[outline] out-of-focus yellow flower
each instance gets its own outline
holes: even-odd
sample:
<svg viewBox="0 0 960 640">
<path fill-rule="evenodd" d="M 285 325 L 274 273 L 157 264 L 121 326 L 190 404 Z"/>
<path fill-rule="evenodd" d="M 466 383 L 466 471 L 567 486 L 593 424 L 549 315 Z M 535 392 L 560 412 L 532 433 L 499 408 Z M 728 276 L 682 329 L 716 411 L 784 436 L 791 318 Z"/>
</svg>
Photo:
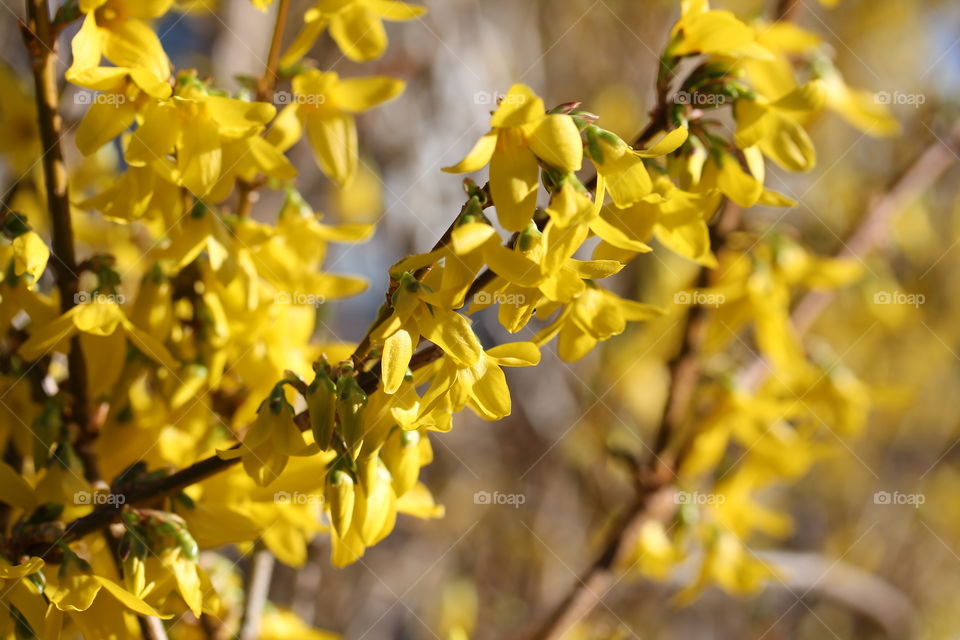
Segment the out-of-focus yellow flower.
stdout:
<svg viewBox="0 0 960 640">
<path fill-rule="evenodd" d="M 383 24 L 383 20 L 398 21 L 407 21 L 417 18 L 426 12 L 425 8 L 396 0 L 319 0 L 304 16 L 304 27 L 281 59 L 281 66 L 288 66 L 297 62 L 308 52 L 324 29 L 329 26 L 330 33 L 345 56 L 350 59 L 359 62 L 374 60 L 383 55 L 387 45 L 387 37 Z"/>
<path fill-rule="evenodd" d="M 770 101 L 759 95 L 756 100 L 737 100 L 735 107 L 737 129 L 735 139 L 739 148 L 746 148 L 756 145 L 765 155 L 784 168 L 791 171 L 809 171 L 815 166 L 815 149 L 801 122 L 822 108 L 826 98 L 826 92 L 822 81 L 814 80 L 775 101 Z"/>
<path fill-rule="evenodd" d="M 102 54 L 117 67 L 148 69 L 157 78 L 165 79 L 169 76 L 171 65 L 156 34 L 146 22 L 161 17 L 169 10 L 174 0 L 79 0 L 79 9 L 88 16 L 84 20 L 91 22 L 100 32 L 102 39 Z"/>
<path fill-rule="evenodd" d="M 708 0 L 683 0 L 681 4 L 681 17 L 673 30 L 673 40 L 667 50 L 669 55 L 682 56 L 699 54 L 738 57 L 768 58 L 772 57 L 769 51 L 757 42 L 757 33 L 755 29 L 741 21 L 730 11 L 710 10 Z"/>
<path fill-rule="evenodd" d="M 354 115 L 393 99 L 403 92 L 405 85 L 403 81 L 385 76 L 374 76 L 363 78 L 341 79 L 337 73 L 310 70 L 295 77 L 293 81 L 294 103 L 285 110 L 293 110 L 306 131 L 307 138 L 319 166 L 324 173 L 342 187 L 348 184 L 356 170 L 358 158 L 356 125 Z"/>
<path fill-rule="evenodd" d="M 172 182 L 186 186 L 197 198 L 206 195 L 216 184 L 221 175 L 224 144 L 253 136 L 274 117 L 276 111 L 272 104 L 246 101 L 207 94 L 201 87 L 190 83 L 180 88 L 175 96 L 168 100 L 147 104 L 142 113 L 143 123 L 132 133 L 126 152 L 126 160 L 133 166 L 150 165 Z M 170 154 L 175 154 L 175 161 L 167 160 Z"/>
<path fill-rule="evenodd" d="M 14 260 L 14 273 L 18 276 L 26 275 L 29 279 L 29 286 L 34 287 L 45 270 L 50 254 L 49 249 L 40 236 L 32 231 L 28 231 L 13 239 L 12 245 Z"/>
<path fill-rule="evenodd" d="M 63 349 L 66 342 L 73 336 L 79 333 L 102 337 L 112 336 L 119 329 L 127 340 L 147 357 L 172 370 L 176 370 L 178 365 L 165 346 L 154 337 L 134 325 L 127 317 L 115 301 L 96 296 L 89 302 L 78 304 L 55 320 L 33 330 L 30 337 L 21 347 L 20 352 L 25 358 L 33 360 L 55 349 Z"/>
</svg>

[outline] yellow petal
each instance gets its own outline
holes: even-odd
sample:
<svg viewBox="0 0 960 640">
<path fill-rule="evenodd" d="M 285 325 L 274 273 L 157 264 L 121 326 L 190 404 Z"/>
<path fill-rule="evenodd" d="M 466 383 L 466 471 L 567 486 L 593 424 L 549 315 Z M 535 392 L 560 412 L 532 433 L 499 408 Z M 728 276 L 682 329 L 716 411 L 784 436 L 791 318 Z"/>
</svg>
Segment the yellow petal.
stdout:
<svg viewBox="0 0 960 640">
<path fill-rule="evenodd" d="M 323 30 L 327 25 L 327 21 L 320 16 L 319 12 L 312 12 L 308 11 L 305 17 L 304 26 L 281 58 L 280 63 L 281 68 L 292 66 L 298 62 L 307 54 L 321 34 Z"/>
<path fill-rule="evenodd" d="M 71 66 L 66 73 L 67 80 L 75 81 L 70 74 L 98 67 L 100 63 L 102 54 L 102 38 L 96 22 L 94 13 L 90 12 L 86 15 L 80 29 L 74 37 L 71 43 L 73 58 Z"/>
<path fill-rule="evenodd" d="M 490 172 L 490 190 L 499 221 L 503 227 L 509 231 L 522 231 L 532 219 L 536 206 L 539 172 L 539 168 L 536 158 L 530 150 L 520 145 L 513 136 L 500 135 L 491 163 Z"/>
<path fill-rule="evenodd" d="M 347 79 L 340 81 L 335 88 L 333 98 L 336 107 L 354 113 L 365 111 L 373 107 L 393 99 L 401 94 L 406 86 L 404 81 L 386 76 L 370 76 L 370 77 Z"/>
<path fill-rule="evenodd" d="M 487 243 L 492 238 L 497 236 L 496 230 L 488 224 L 476 222 L 472 223 L 462 224 L 456 227 L 451 234 L 451 245 L 456 255 L 463 256 L 471 253 Z"/>
<path fill-rule="evenodd" d="M 526 124 L 537 123 L 540 119 L 544 118 L 545 112 L 543 101 L 537 96 L 530 87 L 522 84 L 515 84 L 510 87 L 507 95 L 503 97 L 491 120 L 491 126 L 496 128 L 521 127 Z"/>
<path fill-rule="evenodd" d="M 337 114 L 326 116 L 308 113 L 303 122 L 307 133 L 307 137 L 320 169 L 340 186 L 347 184 L 355 172 L 358 158 L 356 125 L 352 116 L 345 114 Z"/>
<path fill-rule="evenodd" d="M 717 186 L 723 193 L 741 207 L 748 208 L 756 204 L 763 191 L 763 185 L 752 176 L 743 171 L 737 158 L 729 153 L 722 153 L 719 159 L 721 164 L 717 180 Z"/>
<path fill-rule="evenodd" d="M 394 21 L 407 21 L 412 20 L 426 13 L 426 8 L 404 2 L 393 0 L 367 0 L 368 5 L 378 14 L 384 19 Z"/>
<path fill-rule="evenodd" d="M 177 158 L 181 181 L 197 198 L 206 195 L 215 184 L 220 175 L 222 160 L 222 150 L 218 133 L 212 121 L 205 118 L 191 118 L 184 121 L 182 136 Z"/>
<path fill-rule="evenodd" d="M 128 591 L 115 582 L 101 576 L 95 576 L 96 581 L 102 586 L 104 590 L 112 596 L 128 609 L 138 614 L 156 617 L 163 619 L 169 619 L 173 617 L 173 614 L 163 614 L 157 611 L 141 599 Z"/>
<path fill-rule="evenodd" d="M 83 155 L 88 156 L 94 153 L 102 146 L 120 135 L 132 125 L 137 115 L 137 107 L 132 101 L 126 100 L 123 94 L 98 94 L 98 100 L 90 106 L 77 128 L 76 135 L 76 145 Z M 103 98 L 113 98 L 117 100 L 103 100 Z"/>
<path fill-rule="evenodd" d="M 472 366 L 480 359 L 482 352 L 481 346 L 466 317 L 455 312 L 436 308 L 422 312 L 418 318 L 418 324 L 422 335 L 428 340 L 439 346 L 448 355 L 455 361 L 464 366 Z"/>
<path fill-rule="evenodd" d="M 346 57 L 357 62 L 363 62 L 378 59 L 384 52 L 387 45 L 387 38 L 381 18 L 366 3 L 356 2 L 330 18 L 329 28 L 330 34 Z"/>
<path fill-rule="evenodd" d="M 406 374 L 413 351 L 413 346 L 410 334 L 406 330 L 400 329 L 388 338 L 384 344 L 381 365 L 382 369 L 383 389 L 386 394 L 394 394 L 400 387 Z"/>
<path fill-rule="evenodd" d="M 143 114 L 143 122 L 131 135 L 125 156 L 128 162 L 136 166 L 142 166 L 160 160 L 173 150 L 180 138 L 181 120 L 177 115 L 175 107 L 168 103 L 162 103 L 146 109 Z"/>
<path fill-rule="evenodd" d="M 603 162 L 597 166 L 598 172 L 602 174 L 606 181 L 606 187 L 616 205 L 622 208 L 628 207 L 638 202 L 652 191 L 652 181 L 642 161 L 626 144 L 614 145 L 601 138 L 599 143 L 603 156 Z"/>
<path fill-rule="evenodd" d="M 32 284 L 37 282 L 43 274 L 50 256 L 50 252 L 47 246 L 39 235 L 33 231 L 28 231 L 13 239 L 12 245 L 14 260 L 14 271 L 17 276 L 27 275 Z"/>
<path fill-rule="evenodd" d="M 36 503 L 33 489 L 25 479 L 11 467 L 4 462 L 0 462 L 0 484 L 3 488 L 2 498 L 0 498 L 0 502 L 17 507 L 25 511 L 29 511 L 33 509 Z M 0 574 L 0 579 L 8 577 Z"/>
<path fill-rule="evenodd" d="M 571 116 L 560 114 L 552 114 L 545 117 L 535 125 L 530 136 L 530 148 L 539 158 L 551 166 L 569 172 L 581 170 L 583 155 L 582 139 L 579 131 Z"/>
<path fill-rule="evenodd" d="M 155 32 L 145 22 L 135 19 L 116 20 L 108 29 L 102 28 L 104 56 L 117 66 L 132 68 L 141 67 L 149 69 L 158 78 L 167 78 L 170 74 L 170 63 Z"/>
<path fill-rule="evenodd" d="M 20 355 L 28 361 L 36 360 L 65 341 L 76 333 L 76 326 L 74 322 L 74 317 L 81 308 L 77 307 L 60 316 L 51 322 L 31 330 L 31 334 L 27 341 L 22 344 L 19 350 Z"/>
<path fill-rule="evenodd" d="M 687 127 L 679 127 L 667 133 L 651 146 L 645 149 L 636 151 L 636 155 L 643 158 L 648 158 L 664 156 L 676 150 L 686 141 L 689 133 Z"/>
<path fill-rule="evenodd" d="M 491 243 L 485 250 L 484 256 L 491 270 L 499 276 L 509 281 L 525 287 L 536 287 L 543 279 L 540 264 L 527 257 L 520 252 L 500 245 Z"/>
<path fill-rule="evenodd" d="M 497 134 L 495 130 L 491 130 L 477 141 L 467 156 L 458 163 L 452 166 L 443 168 L 442 171 L 450 173 L 466 173 L 476 171 L 482 168 L 491 160 L 497 145 Z"/>
<path fill-rule="evenodd" d="M 593 203 L 588 196 L 578 191 L 570 182 L 565 181 L 559 190 L 553 193 L 549 204 L 546 208 L 546 212 L 557 226 L 564 227 L 574 224 L 579 224 L 592 218 L 595 208 Z"/>
<path fill-rule="evenodd" d="M 535 366 L 540 363 L 541 355 L 539 348 L 533 342 L 515 342 L 513 343 L 506 343 L 493 347 L 486 352 L 489 357 L 495 359 L 498 365 L 514 367 Z"/>
</svg>

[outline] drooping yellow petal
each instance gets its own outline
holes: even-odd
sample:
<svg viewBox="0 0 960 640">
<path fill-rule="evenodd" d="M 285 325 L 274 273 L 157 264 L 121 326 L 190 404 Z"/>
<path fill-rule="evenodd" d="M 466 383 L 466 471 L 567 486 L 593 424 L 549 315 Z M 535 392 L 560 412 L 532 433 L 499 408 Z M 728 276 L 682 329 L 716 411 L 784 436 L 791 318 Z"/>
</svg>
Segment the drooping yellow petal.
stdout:
<svg viewBox="0 0 960 640">
<path fill-rule="evenodd" d="M 425 338 L 441 347 L 446 354 L 463 366 L 472 366 L 480 359 L 482 352 L 481 346 L 466 317 L 458 313 L 434 307 L 431 311 L 422 312 L 418 319 L 418 323 L 421 333 Z"/>
<path fill-rule="evenodd" d="M 535 155 L 525 147 L 516 135 L 507 135 L 505 131 L 498 137 L 497 146 L 491 161 L 490 172 L 490 189 L 499 220 L 502 226 L 509 231 L 522 231 L 532 219 L 536 205 L 539 172 L 539 168 Z"/>
<path fill-rule="evenodd" d="M 643 158 L 650 158 L 664 156 L 676 150 L 687 140 L 689 133 L 687 127 L 678 127 L 668 132 L 650 147 L 635 151 L 636 155 Z"/>
<path fill-rule="evenodd" d="M 14 273 L 19 276 L 25 275 L 29 278 L 31 285 L 39 280 L 45 269 L 50 255 L 49 249 L 40 236 L 35 231 L 28 231 L 13 239 L 12 245 L 14 260 Z"/>
<path fill-rule="evenodd" d="M 604 176 L 607 190 L 616 205 L 622 208 L 628 207 L 638 202 L 652 191 L 652 182 L 643 162 L 626 144 L 621 141 L 617 144 L 613 144 L 601 138 L 598 143 L 603 156 L 603 161 L 597 165 L 598 172 Z"/>
<path fill-rule="evenodd" d="M 741 207 L 748 208 L 756 204 L 763 191 L 763 185 L 752 176 L 743 171 L 737 158 L 727 153 L 722 153 L 719 160 L 721 164 L 717 178 L 717 185 L 723 193 Z"/>
<path fill-rule="evenodd" d="M 33 489 L 25 479 L 11 467 L 4 462 L 0 462 L 0 486 L 4 487 L 0 502 L 26 511 L 30 511 L 35 507 L 36 501 Z M 7 578 L 0 573 L 0 578 Z"/>
<path fill-rule="evenodd" d="M 413 346 L 410 334 L 403 328 L 388 337 L 384 344 L 381 365 L 382 369 L 383 389 L 386 394 L 394 394 L 400 387 L 406 374 L 413 351 Z"/>
<path fill-rule="evenodd" d="M 131 101 L 126 100 L 122 94 L 100 94 L 104 96 L 117 98 L 117 100 L 97 101 L 90 106 L 77 128 L 76 135 L 76 145 L 83 155 L 88 156 L 92 154 L 105 144 L 119 136 L 133 124 L 137 114 L 137 106 Z"/>
<path fill-rule="evenodd" d="M 354 113 L 363 112 L 373 107 L 396 98 L 404 91 L 406 85 L 404 81 L 387 76 L 369 76 L 369 77 L 345 79 L 340 81 L 336 86 L 332 98 L 336 107 Z"/>
<path fill-rule="evenodd" d="M 386 20 L 395 21 L 407 21 L 412 20 L 426 13 L 426 7 L 419 6 L 396 0 L 367 0 L 367 2 L 376 13 Z"/>
<path fill-rule="evenodd" d="M 138 597 L 128 591 L 118 584 L 108 579 L 101 576 L 95 576 L 96 580 L 103 589 L 128 609 L 138 614 L 156 617 L 163 619 L 169 619 L 173 617 L 173 614 L 162 614 Z"/>
<path fill-rule="evenodd" d="M 357 62 L 363 62 L 377 59 L 382 56 L 387 46 L 387 36 L 381 18 L 367 3 L 355 2 L 340 12 L 330 17 L 329 28 L 330 34 L 346 57 Z"/>
<path fill-rule="evenodd" d="M 107 29 L 103 29 L 103 55 L 117 66 L 131 68 L 142 67 L 148 69 L 158 78 L 167 78 L 170 74 L 170 63 L 154 30 L 144 22 L 134 19 L 118 20 Z"/>
<path fill-rule="evenodd" d="M 564 227 L 574 224 L 579 224 L 591 219 L 595 209 L 594 204 L 587 195 L 580 192 L 569 182 L 564 182 L 560 189 L 553 194 L 550 202 L 545 211 L 557 226 Z"/>
<path fill-rule="evenodd" d="M 346 185 L 355 172 L 358 157 L 356 124 L 352 116 L 346 114 L 324 115 L 309 113 L 303 120 L 309 142 L 319 166 L 323 172 L 340 186 Z"/>
<path fill-rule="evenodd" d="M 72 82 L 76 81 L 71 75 L 78 72 L 99 67 L 102 54 L 102 38 L 98 29 L 94 13 L 90 11 L 85 17 L 80 29 L 74 37 L 71 43 L 73 58 L 71 66 L 66 73 L 66 78 Z"/>
<path fill-rule="evenodd" d="M 501 366 L 519 367 L 528 366 L 535 366 L 540 363 L 541 355 L 539 348 L 533 342 L 515 342 L 511 343 L 506 343 L 493 347 L 486 352 L 489 357 L 494 359 Z"/>
<path fill-rule="evenodd" d="M 215 184 L 220 174 L 222 161 L 222 149 L 217 129 L 211 120 L 204 118 L 191 118 L 184 121 L 181 143 L 178 147 L 178 166 L 183 184 L 197 197 L 205 196 Z"/>
<path fill-rule="evenodd" d="M 169 153 L 173 151 L 174 147 L 180 140 L 181 120 L 177 115 L 175 107 L 168 103 L 161 103 L 144 109 L 143 122 L 131 135 L 125 155 L 127 161 L 134 166 L 142 166 L 162 159 Z"/>
<path fill-rule="evenodd" d="M 469 153 L 461 161 L 454 165 L 441 169 L 445 172 L 452 173 L 466 173 L 476 171 L 484 167 L 491 160 L 497 145 L 497 134 L 496 130 L 491 130 L 477 141 Z"/>
<path fill-rule="evenodd" d="M 304 15 L 304 26 L 281 58 L 280 63 L 281 68 L 292 66 L 301 60 L 313 46 L 327 25 L 327 21 L 318 10 L 311 9 Z"/>
</svg>

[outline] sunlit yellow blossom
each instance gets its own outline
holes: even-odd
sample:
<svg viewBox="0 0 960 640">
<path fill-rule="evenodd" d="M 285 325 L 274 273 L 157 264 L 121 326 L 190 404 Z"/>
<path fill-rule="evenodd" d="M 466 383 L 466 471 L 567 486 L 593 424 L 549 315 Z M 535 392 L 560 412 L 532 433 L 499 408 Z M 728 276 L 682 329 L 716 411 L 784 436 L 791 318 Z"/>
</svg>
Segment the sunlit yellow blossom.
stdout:
<svg viewBox="0 0 960 640">
<path fill-rule="evenodd" d="M 521 231 L 533 217 L 539 178 L 538 160 L 565 172 L 579 170 L 582 164 L 583 148 L 579 131 L 571 116 L 564 114 L 546 114 L 542 100 L 527 86 L 515 83 L 502 99 L 491 119 L 492 129 L 480 139 L 466 157 L 456 165 L 445 168 L 446 172 L 461 173 L 476 171 L 490 163 L 490 189 L 500 222 L 508 231 Z"/>
</svg>

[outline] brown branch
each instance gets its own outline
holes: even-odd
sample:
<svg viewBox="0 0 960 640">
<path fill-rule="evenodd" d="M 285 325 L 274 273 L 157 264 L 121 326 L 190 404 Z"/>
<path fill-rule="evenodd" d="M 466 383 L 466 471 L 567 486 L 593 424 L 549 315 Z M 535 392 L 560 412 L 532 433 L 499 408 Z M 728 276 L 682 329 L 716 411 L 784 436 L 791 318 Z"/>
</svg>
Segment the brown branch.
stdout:
<svg viewBox="0 0 960 640">
<path fill-rule="evenodd" d="M 52 232 L 52 264 L 60 297 L 61 312 L 66 312 L 75 306 L 79 283 L 76 261 L 69 195 L 68 176 L 62 149 L 62 119 L 58 111 L 59 101 L 56 66 L 57 35 L 59 30 L 51 21 L 48 0 L 26 0 L 28 24 L 20 24 L 25 45 L 31 59 L 39 129 L 43 152 L 42 161 Z M 72 396 L 71 418 L 80 428 L 74 446 L 84 465 L 85 474 L 88 480 L 96 480 L 99 476 L 91 448 L 97 434 L 91 429 L 87 393 L 87 375 L 85 361 L 78 336 L 71 339 L 68 363 L 70 392 Z"/>
<path fill-rule="evenodd" d="M 258 82 L 257 97 L 258 101 L 270 102 L 273 98 L 273 94 L 279 79 L 279 62 L 284 31 L 289 11 L 290 0 L 279 0 L 276 19 L 273 32 L 265 70 Z"/>
<path fill-rule="evenodd" d="M 268 597 L 275 561 L 273 554 L 265 548 L 262 542 L 258 542 L 250 559 L 250 565 L 245 586 L 245 600 L 238 640 L 254 640 L 259 637 L 263 611 Z"/>
<path fill-rule="evenodd" d="M 279 63 L 284 32 L 289 12 L 290 0 L 279 0 L 276 18 L 264 72 L 257 80 L 256 101 L 272 102 L 279 77 Z M 237 215 L 241 217 L 249 217 L 259 189 L 266 181 L 261 178 L 250 181 L 239 179 L 237 185 L 238 196 Z"/>
<path fill-rule="evenodd" d="M 803 0 L 779 0 L 775 12 L 775 19 L 778 21 L 786 21 L 784 22 L 795 20 L 800 8 L 802 7 Z"/>
</svg>

